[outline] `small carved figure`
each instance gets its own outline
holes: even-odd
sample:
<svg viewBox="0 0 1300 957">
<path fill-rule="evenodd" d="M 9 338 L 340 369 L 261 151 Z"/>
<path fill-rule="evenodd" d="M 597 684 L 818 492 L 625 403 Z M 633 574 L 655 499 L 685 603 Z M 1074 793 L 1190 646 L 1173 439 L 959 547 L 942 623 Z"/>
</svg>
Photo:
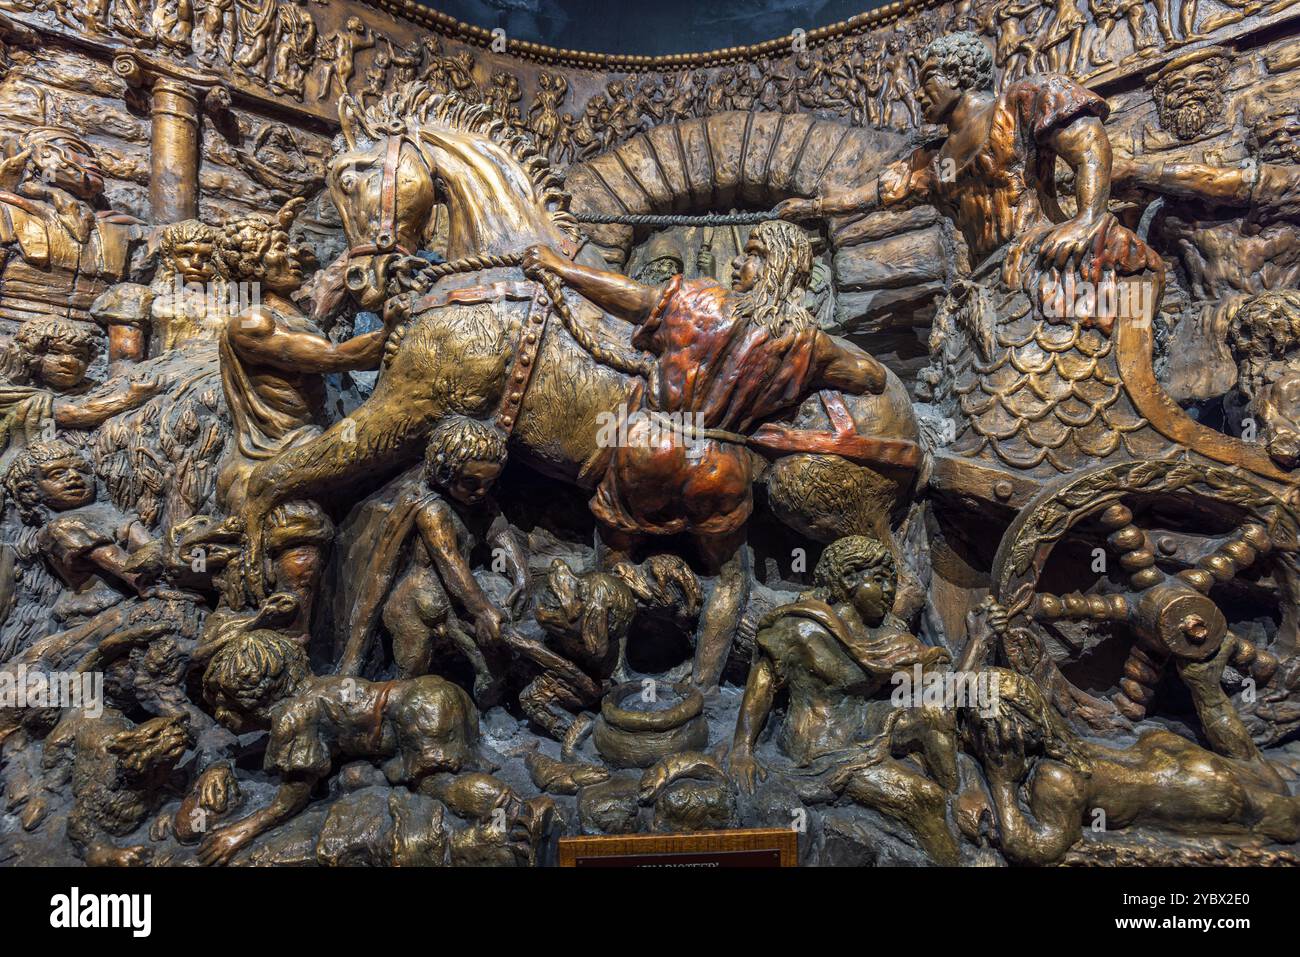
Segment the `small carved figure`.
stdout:
<svg viewBox="0 0 1300 957">
<path fill-rule="evenodd" d="M 408 785 L 441 800 L 462 816 L 487 820 L 500 808 L 508 826 L 535 817 L 544 804 L 521 801 L 507 786 L 486 774 L 458 774 L 473 770 L 479 762 L 478 712 L 464 691 L 436 675 L 378 683 L 352 677 L 312 675 L 302 646 L 272 630 L 260 629 L 240 635 L 217 649 L 203 676 L 204 694 L 222 725 L 237 731 L 264 729 L 270 732 L 263 767 L 282 781 L 270 805 L 208 835 L 200 845 L 199 860 L 206 864 L 224 864 L 262 833 L 298 814 L 309 803 L 314 785 L 329 774 L 340 759 L 383 759 L 383 774 L 391 783 Z"/>
<path fill-rule="evenodd" d="M 473 548 L 487 544 L 500 554 L 514 586 L 505 604 L 517 613 L 527 590 L 527 563 L 518 543 L 489 495 L 506 462 L 505 438 L 492 426 L 464 416 L 452 416 L 440 422 L 430 436 L 421 481 L 402 489 L 371 553 L 371 564 L 351 618 L 350 635 L 337 673 L 345 675 L 361 673 L 377 610 L 382 600 L 382 619 L 392 637 L 392 651 L 399 678 L 427 675 L 434 652 L 449 646 L 471 663 L 474 673 L 473 698 L 483 708 L 495 703 L 500 691 L 500 666 L 491 667 L 487 655 L 498 661 L 504 649 L 502 634 L 508 616 L 490 600 L 474 578 L 468 558 Z M 395 566 L 405 541 L 410 540 L 410 565 L 399 575 Z M 473 623 L 474 638 L 465 633 L 456 615 L 461 609 Z"/>
<path fill-rule="evenodd" d="M 370 29 L 358 17 L 349 16 L 342 28 L 331 35 L 326 41 L 321 56 L 325 63 L 318 99 L 333 95 L 338 96 L 346 95 L 355 74 L 357 54 L 376 45 L 376 38 Z"/>
<path fill-rule="evenodd" d="M 38 528 L 36 546 L 66 587 L 55 616 L 63 621 L 75 615 L 88 617 L 120 601 L 122 595 L 111 586 L 124 586 L 132 592 L 143 588 L 137 576 L 128 570 L 129 553 L 149 541 L 142 528 L 106 503 L 97 503 L 95 484 L 89 463 L 79 451 L 65 442 L 56 440 L 32 444 L 15 457 L 3 480 L 25 523 Z"/>
<path fill-rule="evenodd" d="M 113 839 L 131 835 L 159 810 L 164 801 L 182 790 L 184 777 L 175 770 L 191 743 L 191 732 L 184 716 L 157 717 L 136 725 L 115 710 L 107 709 L 96 717 L 85 711 L 69 711 L 45 740 L 43 764 L 47 777 L 46 787 L 68 786 L 75 799 L 67 824 L 67 835 L 75 850 L 89 867 L 149 865 L 153 851 L 146 843 L 119 847 Z"/>
<path fill-rule="evenodd" d="M 214 346 L 227 318 L 229 300 L 216 250 L 217 234 L 213 228 L 197 220 L 187 220 L 164 227 L 159 237 L 160 263 L 151 287 L 152 299 L 150 310 L 151 355 L 194 346 Z"/>
<path fill-rule="evenodd" d="M 155 0 L 152 18 L 153 31 L 158 43 L 167 48 L 187 53 L 190 48 L 191 36 L 194 26 L 194 18 L 191 0 Z"/>
<path fill-rule="evenodd" d="M 641 568 L 620 562 L 611 572 L 589 572 L 577 576 L 561 558 L 553 561 L 535 615 L 552 645 L 581 671 L 581 680 L 575 682 L 570 674 L 545 669 L 520 695 L 520 705 L 529 718 L 554 739 L 564 741 L 574 725 L 574 714 L 596 706 L 613 683 L 631 680 L 627 668 L 627 633 L 639 608 L 663 609 L 686 621 L 697 614 L 703 597 L 698 581 L 683 560 L 671 554 L 653 555 Z"/>
<path fill-rule="evenodd" d="M 274 69 L 270 85 L 273 92 L 289 95 L 299 100 L 303 99 L 305 78 L 315 59 L 318 34 L 315 22 L 307 6 L 308 0 L 281 0 L 277 7 L 276 46 L 274 56 Z"/>
<path fill-rule="evenodd" d="M 1139 825 L 1180 833 L 1239 833 L 1244 830 L 1287 844 L 1300 839 L 1300 799 L 1290 796 L 1277 771 L 1216 754 L 1169 730 L 1147 730 L 1128 748 L 1109 747 L 1074 733 L 1031 680 L 1014 672 L 996 668 L 999 707 L 988 713 L 963 708 L 963 742 L 981 761 L 990 786 L 1000 849 L 1015 864 L 1054 864 L 1083 837 L 1083 828 L 1103 812 L 1107 832 Z M 1221 671 L 1232 651 L 1232 639 L 1220 651 L 1217 668 Z"/>
<path fill-rule="evenodd" d="M 236 7 L 237 43 L 234 54 L 233 63 L 240 72 L 264 84 L 267 80 L 267 75 L 271 60 L 271 46 L 277 23 L 278 0 L 234 0 Z"/>
<path fill-rule="evenodd" d="M 200 20 L 193 33 L 192 44 L 194 51 L 202 62 L 209 65 L 216 62 L 218 58 L 228 63 L 233 62 L 234 28 L 232 13 L 235 0 L 204 0 Z"/>
<path fill-rule="evenodd" d="M 132 217 L 103 208 L 104 175 L 92 148 L 69 130 L 39 125 L 3 145 L 4 160 L 0 162 L 0 249 L 4 255 L 0 270 L 0 317 L 19 323 L 38 317 L 62 318 L 78 324 L 91 322 L 90 306 L 101 292 L 127 276 L 134 246 L 144 237 L 140 223 Z M 109 361 L 142 359 L 145 341 L 140 331 L 130 326 L 109 324 Z"/>
<path fill-rule="evenodd" d="M 61 319 L 38 319 L 25 324 L 14 338 L 5 357 L 5 380 L 0 383 L 0 471 L 28 444 L 51 436 L 56 428 L 84 431 L 94 429 L 115 415 L 138 407 L 158 393 L 159 383 L 153 379 L 134 380 L 121 392 L 109 393 L 94 389 L 86 374 L 96 352 L 96 337 L 90 329 Z"/>
<path fill-rule="evenodd" d="M 767 773 L 753 753 L 779 690 L 789 689 L 789 705 L 778 735 L 778 747 L 798 767 L 826 776 L 834 792 L 908 824 L 926 851 L 939 863 L 951 864 L 957 861 L 956 842 L 945 821 L 946 790 L 956 787 L 955 737 L 944 729 L 944 716 L 922 709 L 895 711 L 886 719 L 872 716 L 871 697 L 895 675 L 918 666 L 924 671 L 949 660 L 947 651 L 920 643 L 891 612 L 897 575 L 890 549 L 879 541 L 851 535 L 828 545 L 814 571 L 815 589 L 795 602 L 776 609 L 764 617 L 755 640 L 755 652 L 737 722 L 729 760 L 731 775 L 748 792 Z M 892 756 L 906 735 L 904 729 L 922 730 L 926 763 L 944 782 L 939 785 Z"/>
<path fill-rule="evenodd" d="M 1228 329 L 1228 344 L 1238 365 L 1237 391 L 1244 405 L 1241 413 L 1254 420 L 1253 439 L 1264 443 L 1275 462 L 1287 470 L 1300 467 L 1300 292 L 1288 289 L 1261 293 L 1247 299 L 1235 311 Z"/>
</svg>

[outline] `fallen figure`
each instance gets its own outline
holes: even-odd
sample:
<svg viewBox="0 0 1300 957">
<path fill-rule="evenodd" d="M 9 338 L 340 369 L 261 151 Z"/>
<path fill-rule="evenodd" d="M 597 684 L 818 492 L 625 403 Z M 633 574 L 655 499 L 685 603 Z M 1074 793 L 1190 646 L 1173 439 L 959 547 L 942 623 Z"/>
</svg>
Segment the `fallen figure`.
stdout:
<svg viewBox="0 0 1300 957">
<path fill-rule="evenodd" d="M 263 769 L 280 777 L 282 784 L 268 806 L 206 836 L 197 853 L 202 864 L 223 865 L 263 833 L 294 817 L 308 805 L 313 787 L 331 773 L 341 760 L 376 759 L 390 784 L 404 784 L 445 803 L 452 812 L 468 820 L 487 821 L 511 831 L 520 826 L 534 837 L 549 824 L 549 800 L 522 801 L 509 787 L 486 773 L 469 773 L 480 768 L 478 712 L 463 689 L 435 675 L 377 683 L 349 676 L 315 676 L 301 645 L 273 630 L 259 628 L 230 636 L 213 653 L 203 676 L 204 696 L 221 724 L 237 734 L 263 729 L 270 731 Z"/>
</svg>

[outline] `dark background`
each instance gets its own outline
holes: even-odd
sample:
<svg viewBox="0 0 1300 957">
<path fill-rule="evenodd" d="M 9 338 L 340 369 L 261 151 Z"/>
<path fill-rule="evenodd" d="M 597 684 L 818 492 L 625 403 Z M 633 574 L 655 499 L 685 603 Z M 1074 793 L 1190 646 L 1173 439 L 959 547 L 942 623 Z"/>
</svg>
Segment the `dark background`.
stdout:
<svg viewBox="0 0 1300 957">
<path fill-rule="evenodd" d="M 509 39 L 535 42 L 568 49 L 625 55 L 654 55 L 708 51 L 717 48 L 750 44 L 789 34 L 795 28 L 810 30 L 846 19 L 857 14 L 886 4 L 887 0 L 419 0 L 464 22 L 488 29 L 503 28 Z"/>
</svg>

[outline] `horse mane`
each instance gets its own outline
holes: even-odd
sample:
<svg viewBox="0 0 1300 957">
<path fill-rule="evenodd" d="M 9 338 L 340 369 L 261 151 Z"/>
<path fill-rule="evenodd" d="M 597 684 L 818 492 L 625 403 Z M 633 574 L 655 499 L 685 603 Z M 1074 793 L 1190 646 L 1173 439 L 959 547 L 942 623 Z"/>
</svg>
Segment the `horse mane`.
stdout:
<svg viewBox="0 0 1300 957">
<path fill-rule="evenodd" d="M 495 114 L 488 103 L 473 101 L 457 91 L 440 93 L 417 79 L 401 85 L 367 104 L 349 94 L 339 98 L 339 115 L 347 110 L 366 135 L 372 138 L 406 132 L 431 124 L 447 127 L 458 132 L 484 136 L 504 149 L 522 168 L 540 195 L 541 200 L 556 226 L 576 241 L 580 239 L 578 224 L 569 210 L 571 196 L 563 187 L 562 178 L 546 156 L 538 150 L 534 139 L 526 129 L 515 126 Z"/>
</svg>

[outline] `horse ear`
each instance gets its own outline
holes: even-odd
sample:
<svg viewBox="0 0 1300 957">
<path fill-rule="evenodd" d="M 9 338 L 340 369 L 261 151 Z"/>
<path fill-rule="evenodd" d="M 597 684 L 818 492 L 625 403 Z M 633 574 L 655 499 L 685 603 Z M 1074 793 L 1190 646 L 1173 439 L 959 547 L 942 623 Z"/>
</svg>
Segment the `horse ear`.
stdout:
<svg viewBox="0 0 1300 957">
<path fill-rule="evenodd" d="M 341 96 L 338 103 L 337 110 L 342 133 L 348 148 L 351 151 L 356 149 L 358 129 L 364 131 L 364 123 L 355 100 L 349 95 Z"/>
</svg>

